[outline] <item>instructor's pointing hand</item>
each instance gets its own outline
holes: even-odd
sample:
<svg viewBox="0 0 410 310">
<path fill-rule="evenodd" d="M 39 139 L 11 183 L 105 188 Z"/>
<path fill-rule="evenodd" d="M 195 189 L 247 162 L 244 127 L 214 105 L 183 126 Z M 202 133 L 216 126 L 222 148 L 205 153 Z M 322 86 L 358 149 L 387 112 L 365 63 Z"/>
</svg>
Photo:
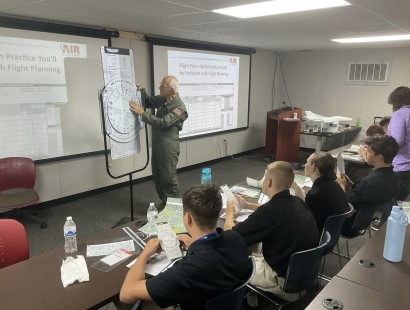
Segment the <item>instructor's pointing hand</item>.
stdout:
<svg viewBox="0 0 410 310">
<path fill-rule="evenodd" d="M 130 100 L 129 105 L 130 105 L 130 109 L 134 112 L 139 115 L 142 115 L 144 113 L 144 109 L 133 100 Z"/>
</svg>

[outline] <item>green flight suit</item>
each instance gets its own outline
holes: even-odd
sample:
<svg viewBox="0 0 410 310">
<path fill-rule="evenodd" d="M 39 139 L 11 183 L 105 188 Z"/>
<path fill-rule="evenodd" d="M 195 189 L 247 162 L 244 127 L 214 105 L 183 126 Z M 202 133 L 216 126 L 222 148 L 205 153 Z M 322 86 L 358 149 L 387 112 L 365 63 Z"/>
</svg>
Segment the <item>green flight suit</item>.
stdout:
<svg viewBox="0 0 410 310">
<path fill-rule="evenodd" d="M 144 89 L 141 94 L 145 99 L 145 108 L 157 108 L 156 116 L 145 111 L 142 115 L 142 120 L 152 126 L 152 159 L 151 164 L 153 177 L 156 189 L 160 199 L 165 202 L 168 197 L 179 197 L 179 184 L 177 176 L 177 165 L 180 152 L 179 137 L 179 133 L 182 129 L 184 121 L 189 117 L 185 106 L 178 94 L 173 100 L 166 104 L 166 98 L 159 96 L 149 97 Z"/>
</svg>

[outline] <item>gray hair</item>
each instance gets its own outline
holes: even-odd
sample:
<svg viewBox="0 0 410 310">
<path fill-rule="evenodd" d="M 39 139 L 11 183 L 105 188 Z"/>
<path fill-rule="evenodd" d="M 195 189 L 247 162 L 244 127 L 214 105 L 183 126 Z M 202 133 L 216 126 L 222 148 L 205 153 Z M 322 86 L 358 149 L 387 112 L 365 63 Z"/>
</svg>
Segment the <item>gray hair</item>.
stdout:
<svg viewBox="0 0 410 310">
<path fill-rule="evenodd" d="M 175 92 L 178 92 L 179 84 L 179 83 L 176 77 L 172 76 L 168 76 L 170 79 L 168 85 L 171 88 L 175 90 Z"/>
</svg>

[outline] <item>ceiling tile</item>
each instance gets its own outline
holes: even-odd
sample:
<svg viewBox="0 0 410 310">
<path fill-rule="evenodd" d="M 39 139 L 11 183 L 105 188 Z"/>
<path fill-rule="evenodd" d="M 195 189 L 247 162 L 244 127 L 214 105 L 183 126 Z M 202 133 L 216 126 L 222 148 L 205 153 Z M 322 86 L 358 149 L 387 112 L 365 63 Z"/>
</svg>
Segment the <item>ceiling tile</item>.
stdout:
<svg viewBox="0 0 410 310">
<path fill-rule="evenodd" d="M 0 11 L 3 11 L 11 9 L 17 8 L 34 3 L 43 2 L 40 0 L 17 0 L 12 1 L 10 0 L 2 0 L 0 3 Z"/>
<path fill-rule="evenodd" d="M 212 10 L 229 7 L 242 5 L 262 2 L 265 0 L 163 0 L 164 2 L 168 2 L 175 3 L 188 6 L 191 7 L 198 8 L 206 10 Z"/>
<path fill-rule="evenodd" d="M 369 3 L 365 3 L 361 4 L 361 6 L 372 12 L 376 14 L 383 14 L 395 12 L 399 12 L 410 11 L 410 1 L 408 0 L 393 0 L 395 1 L 387 0 L 389 1 L 384 1 Z"/>
<path fill-rule="evenodd" d="M 47 0 L 40 3 L 39 5 L 44 7 L 57 8 L 63 9 L 74 12 L 80 12 L 99 13 L 110 12 L 110 14 L 123 14 L 129 18 L 136 17 L 160 17 L 180 15 L 192 13 L 201 12 L 201 10 L 159 0 L 122 0 L 121 2 L 108 0 L 72 0 L 68 1 L 64 0 Z"/>
<path fill-rule="evenodd" d="M 399 28 L 389 23 L 380 23 L 382 24 L 377 24 L 369 26 L 359 26 L 343 27 L 343 29 L 353 33 L 363 33 L 368 32 L 383 31 L 398 30 Z"/>
</svg>

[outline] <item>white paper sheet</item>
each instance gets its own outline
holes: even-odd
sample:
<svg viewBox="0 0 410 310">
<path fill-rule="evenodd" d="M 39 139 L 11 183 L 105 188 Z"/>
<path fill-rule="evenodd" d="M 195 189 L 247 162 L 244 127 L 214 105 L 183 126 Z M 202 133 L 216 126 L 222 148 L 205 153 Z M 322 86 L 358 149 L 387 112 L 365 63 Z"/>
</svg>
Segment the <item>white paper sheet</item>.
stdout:
<svg viewBox="0 0 410 310">
<path fill-rule="evenodd" d="M 269 201 L 269 197 L 265 195 L 262 193 L 261 193 L 259 197 L 258 202 L 260 204 L 264 204 Z"/>
<path fill-rule="evenodd" d="M 235 218 L 234 219 L 235 222 L 242 222 L 246 220 L 254 211 L 250 210 L 245 210 L 248 212 L 242 213 L 242 212 L 238 214 L 239 215 Z M 224 213 L 220 215 L 220 219 L 221 218 L 225 219 L 226 218 L 226 214 Z"/>
<path fill-rule="evenodd" d="M 171 264 L 171 260 L 168 259 L 164 251 L 162 253 L 154 257 L 148 261 L 146 265 L 145 272 L 150 275 L 155 276 L 162 272 L 165 268 Z M 131 268 L 137 260 L 139 258 L 137 258 L 127 265 L 128 268 Z"/>
<path fill-rule="evenodd" d="M 343 153 L 339 153 L 337 156 L 337 171 L 341 174 L 345 174 L 345 165 L 344 160 L 342 154 Z"/>
<path fill-rule="evenodd" d="M 110 243 L 102 244 L 91 245 L 87 245 L 87 249 L 86 256 L 89 257 L 108 255 L 113 253 L 121 249 L 127 250 L 132 252 L 135 251 L 135 246 L 133 240 L 126 240 L 128 241 L 123 241 Z"/>
</svg>

